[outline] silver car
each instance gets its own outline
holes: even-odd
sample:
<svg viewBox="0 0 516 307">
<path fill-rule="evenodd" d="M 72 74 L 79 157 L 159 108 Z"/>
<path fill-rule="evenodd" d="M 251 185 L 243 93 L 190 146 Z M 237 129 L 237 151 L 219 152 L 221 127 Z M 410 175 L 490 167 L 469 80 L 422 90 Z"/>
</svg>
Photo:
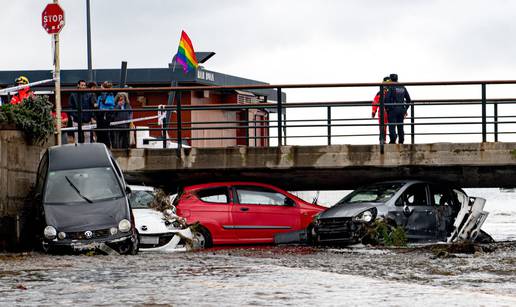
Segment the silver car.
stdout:
<svg viewBox="0 0 516 307">
<path fill-rule="evenodd" d="M 468 197 L 462 189 L 450 187 L 449 185 L 413 180 L 406 180 L 402 181 L 391 181 L 377 183 L 362 187 L 349 194 L 332 207 L 321 213 L 314 222 L 314 229 L 317 241 L 321 243 L 358 243 L 365 234 L 367 224 L 371 224 L 377 219 L 383 219 L 393 226 L 403 226 L 408 241 L 446 241 L 453 233 L 455 238 L 470 238 L 477 235 L 480 228 L 488 213 L 482 211 L 485 200 Z M 460 229 L 467 227 L 469 233 L 465 234 Z M 463 220 L 455 221 L 459 215 Z"/>
</svg>

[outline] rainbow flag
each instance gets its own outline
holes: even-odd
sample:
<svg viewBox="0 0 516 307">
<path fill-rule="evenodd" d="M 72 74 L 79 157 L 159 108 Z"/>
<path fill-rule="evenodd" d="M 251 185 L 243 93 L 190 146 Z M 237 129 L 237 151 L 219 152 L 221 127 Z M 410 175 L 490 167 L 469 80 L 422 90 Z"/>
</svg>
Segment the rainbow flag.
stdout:
<svg viewBox="0 0 516 307">
<path fill-rule="evenodd" d="M 188 73 L 189 69 L 195 69 L 198 67 L 198 63 L 195 54 L 193 46 L 190 39 L 186 33 L 182 31 L 180 40 L 178 50 L 176 57 L 176 62 L 183 66 L 184 73 Z"/>
</svg>

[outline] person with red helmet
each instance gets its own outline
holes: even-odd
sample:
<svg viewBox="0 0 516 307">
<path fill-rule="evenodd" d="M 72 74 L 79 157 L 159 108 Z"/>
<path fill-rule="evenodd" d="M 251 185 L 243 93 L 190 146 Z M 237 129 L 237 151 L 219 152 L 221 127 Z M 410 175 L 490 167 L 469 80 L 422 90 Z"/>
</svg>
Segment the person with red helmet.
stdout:
<svg viewBox="0 0 516 307">
<path fill-rule="evenodd" d="M 11 104 L 18 104 L 22 102 L 23 102 L 23 100 L 28 98 L 33 95 L 33 94 L 29 86 L 28 86 L 21 89 L 14 95 L 13 96 L 10 101 Z M 30 84 L 28 78 L 24 76 L 19 76 L 15 81 L 16 85 L 18 86 Z"/>
<path fill-rule="evenodd" d="M 372 105 L 372 118 L 375 118 L 377 112 L 380 105 L 380 91 L 378 91 L 378 92 L 374 98 Z M 388 120 L 388 116 L 385 107 L 384 108 L 384 122 L 383 133 L 384 137 L 386 136 Z M 384 100 L 386 96 L 388 91 L 388 87 L 385 86 L 383 89 L 383 94 Z M 383 83 L 387 83 L 391 81 L 389 77 L 388 76 L 383 78 Z M 378 116 L 379 124 L 381 124 L 381 120 L 380 113 Z M 381 139 L 381 134 L 380 137 Z"/>
</svg>

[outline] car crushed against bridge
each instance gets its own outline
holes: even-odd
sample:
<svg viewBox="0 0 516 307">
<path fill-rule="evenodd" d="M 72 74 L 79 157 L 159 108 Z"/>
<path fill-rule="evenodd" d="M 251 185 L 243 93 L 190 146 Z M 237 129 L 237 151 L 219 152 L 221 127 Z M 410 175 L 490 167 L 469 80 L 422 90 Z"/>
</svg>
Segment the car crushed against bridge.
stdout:
<svg viewBox="0 0 516 307">
<path fill-rule="evenodd" d="M 36 196 L 39 212 L 35 222 L 39 225 L 41 245 L 45 251 L 61 251 L 65 249 L 76 251 L 99 250 L 105 253 L 123 253 L 134 254 L 138 251 L 181 251 L 227 244 L 305 243 L 316 244 L 349 244 L 370 242 L 371 230 L 380 221 L 388 225 L 389 231 L 400 230 L 409 242 L 424 242 L 491 241 L 490 237 L 480 229 L 488 214 L 484 210 L 485 198 L 470 197 L 460 188 L 438 183 L 414 180 L 403 180 L 375 183 L 357 189 L 329 208 L 309 203 L 288 192 L 268 184 L 244 181 L 216 182 L 182 187 L 176 195 L 169 196 L 151 187 L 127 185 L 117 163 L 103 144 L 82 144 L 51 147 L 42 157 L 38 171 Z"/>
</svg>

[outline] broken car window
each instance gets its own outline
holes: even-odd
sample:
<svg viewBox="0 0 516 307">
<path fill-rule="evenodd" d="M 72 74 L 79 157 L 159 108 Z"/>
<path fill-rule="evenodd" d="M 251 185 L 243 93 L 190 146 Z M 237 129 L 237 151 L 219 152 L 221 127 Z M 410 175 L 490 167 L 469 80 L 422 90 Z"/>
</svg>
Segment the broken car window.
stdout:
<svg viewBox="0 0 516 307">
<path fill-rule="evenodd" d="M 336 204 L 336 205 L 348 203 L 373 202 L 385 202 L 392 198 L 397 191 L 403 186 L 403 183 L 383 183 L 379 184 L 376 184 L 360 188 L 356 190 L 349 194 Z"/>
<path fill-rule="evenodd" d="M 150 205 L 154 199 L 154 195 L 152 191 L 132 191 L 130 195 L 129 196 L 129 201 L 131 208 L 136 209 L 143 209 L 150 208 Z"/>
</svg>

